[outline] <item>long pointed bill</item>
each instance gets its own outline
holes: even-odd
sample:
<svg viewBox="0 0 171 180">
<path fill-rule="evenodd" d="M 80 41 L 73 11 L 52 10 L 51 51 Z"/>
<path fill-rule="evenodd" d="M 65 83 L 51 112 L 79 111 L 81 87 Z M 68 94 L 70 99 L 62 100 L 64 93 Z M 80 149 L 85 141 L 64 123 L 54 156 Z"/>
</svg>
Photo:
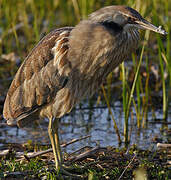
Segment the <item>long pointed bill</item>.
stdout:
<svg viewBox="0 0 171 180">
<path fill-rule="evenodd" d="M 152 24 L 144 19 L 141 21 L 136 21 L 136 24 L 139 28 L 146 29 L 156 32 L 161 34 L 166 35 L 167 33 L 165 30 L 161 29 L 161 26 L 157 27 Z"/>
</svg>

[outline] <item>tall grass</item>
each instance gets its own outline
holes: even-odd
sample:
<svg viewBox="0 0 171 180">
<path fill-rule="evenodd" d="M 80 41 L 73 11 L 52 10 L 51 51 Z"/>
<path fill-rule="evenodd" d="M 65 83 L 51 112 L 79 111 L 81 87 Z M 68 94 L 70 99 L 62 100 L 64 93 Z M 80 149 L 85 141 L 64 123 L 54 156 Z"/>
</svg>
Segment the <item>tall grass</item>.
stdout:
<svg viewBox="0 0 171 180">
<path fill-rule="evenodd" d="M 170 59 L 171 55 L 170 46 L 170 34 L 169 21 L 164 21 L 164 19 L 160 17 L 158 13 L 157 12 L 153 10 L 154 16 L 154 21 L 157 23 L 159 17 L 163 23 L 163 24 L 165 28 L 168 32 L 166 43 L 166 49 L 165 47 L 161 37 L 157 33 L 156 35 L 158 47 L 158 55 L 159 59 L 160 71 L 162 81 L 162 85 L 163 103 L 163 119 L 165 119 L 166 121 L 168 114 L 168 102 L 169 98 L 167 93 L 165 77 L 164 78 L 165 74 L 164 63 L 170 77 L 169 85 L 171 88 L 171 63 Z M 167 18 L 169 18 L 169 1 L 163 1 L 163 6 L 164 14 L 162 15 L 165 15 L 165 19 L 168 20 Z M 171 1 L 170 4 L 171 6 Z"/>
<path fill-rule="evenodd" d="M 157 38 L 159 46 L 158 51 L 160 66 L 161 73 L 162 83 L 163 99 L 163 119 L 167 120 L 165 119 L 167 119 L 168 111 L 168 97 L 166 93 L 166 85 L 164 75 L 164 68 L 162 54 L 162 49 L 164 52 L 164 49 L 162 47 L 162 43 L 160 38 L 157 34 Z"/>
<path fill-rule="evenodd" d="M 105 90 L 103 85 L 102 84 L 102 89 L 105 100 L 106 103 L 109 111 L 109 115 L 110 114 L 113 121 L 114 127 L 114 128 L 116 131 L 117 136 L 118 138 L 118 142 L 121 143 L 122 142 L 121 139 L 119 129 L 118 129 L 116 121 L 112 112 L 112 110 L 110 106 L 110 102 L 109 101 Z"/>
</svg>

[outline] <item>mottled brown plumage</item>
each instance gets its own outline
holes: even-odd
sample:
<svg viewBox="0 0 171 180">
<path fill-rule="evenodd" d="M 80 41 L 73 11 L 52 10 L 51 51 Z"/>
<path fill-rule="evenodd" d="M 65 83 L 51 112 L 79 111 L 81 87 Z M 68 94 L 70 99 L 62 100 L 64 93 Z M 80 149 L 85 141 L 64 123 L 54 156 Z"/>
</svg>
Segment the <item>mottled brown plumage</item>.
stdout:
<svg viewBox="0 0 171 180">
<path fill-rule="evenodd" d="M 38 44 L 31 52 L 20 67 L 10 87 L 5 101 L 3 114 L 9 125 L 19 124 L 17 125 L 22 126 L 33 121 L 34 115 L 39 115 L 42 117 L 48 117 L 50 121 L 49 126 L 49 133 L 53 148 L 56 163 L 56 167 L 61 166 L 62 160 L 57 129 L 57 121 L 52 122 L 52 118 L 59 118 L 65 114 L 70 112 L 74 105 L 82 100 L 86 96 L 91 96 L 100 86 L 107 75 L 133 52 L 138 46 L 139 35 L 138 28 L 147 29 L 164 34 L 166 33 L 160 28 L 162 27 L 157 28 L 142 18 L 138 12 L 131 8 L 124 6 L 110 6 L 101 9 L 91 14 L 87 20 L 83 20 L 75 27 L 68 27 L 54 30 L 42 39 Z"/>
<path fill-rule="evenodd" d="M 16 75 L 9 89 L 4 106 L 4 117 L 8 120 L 8 124 L 12 125 L 17 123 L 17 120 L 19 125 L 23 126 L 19 120 L 24 121 L 24 118 L 28 116 L 34 112 L 39 111 L 43 107 L 52 102 L 57 92 L 62 88 L 66 81 L 67 77 L 65 73 L 61 74 L 61 64 L 64 68 L 65 65 L 66 57 L 60 58 L 60 63 L 59 61 L 57 65 L 57 57 L 55 57 L 53 48 L 54 48 L 57 41 L 62 40 L 58 45 L 58 53 L 61 54 L 69 48 L 64 46 L 63 47 L 63 43 L 67 43 L 69 34 L 72 28 L 62 28 L 53 31 L 43 38 L 39 43 L 31 52 L 27 57 L 21 66 Z M 59 36 L 64 32 L 66 32 L 65 36 L 67 37 L 67 40 L 63 39 L 64 35 Z"/>
</svg>

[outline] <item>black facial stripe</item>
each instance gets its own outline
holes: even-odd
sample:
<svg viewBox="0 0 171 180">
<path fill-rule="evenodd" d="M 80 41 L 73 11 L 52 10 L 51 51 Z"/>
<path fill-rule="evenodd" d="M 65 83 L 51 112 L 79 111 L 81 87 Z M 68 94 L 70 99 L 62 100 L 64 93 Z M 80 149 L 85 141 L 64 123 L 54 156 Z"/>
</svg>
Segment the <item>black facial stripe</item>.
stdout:
<svg viewBox="0 0 171 180">
<path fill-rule="evenodd" d="M 106 28 L 111 30 L 115 32 L 119 32 L 123 30 L 123 27 L 112 21 L 103 21 L 105 22 L 100 22 L 100 24 L 106 27 Z"/>
</svg>

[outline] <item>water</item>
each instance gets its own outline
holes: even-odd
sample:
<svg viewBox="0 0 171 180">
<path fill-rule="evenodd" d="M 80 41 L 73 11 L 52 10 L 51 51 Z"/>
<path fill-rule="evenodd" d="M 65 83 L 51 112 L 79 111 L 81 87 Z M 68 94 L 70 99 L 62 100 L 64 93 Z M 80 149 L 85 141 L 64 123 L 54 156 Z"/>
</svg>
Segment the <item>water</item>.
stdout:
<svg viewBox="0 0 171 180">
<path fill-rule="evenodd" d="M 107 108 L 97 107 L 90 109 L 84 106 L 81 110 L 78 106 L 70 114 L 63 117 L 60 121 L 60 134 L 61 142 L 67 142 L 75 138 L 79 138 L 83 136 L 90 135 L 91 137 L 87 139 L 78 142 L 70 145 L 65 149 L 68 153 L 76 150 L 87 145 L 90 146 L 95 146 L 99 144 L 101 146 L 110 146 L 119 147 L 118 140 L 114 127 Z M 149 112 L 148 117 L 148 122 L 145 128 L 137 129 L 136 122 L 136 116 L 133 112 L 133 114 L 129 128 L 130 138 L 130 145 L 135 144 L 142 149 L 152 149 L 156 148 L 157 142 L 168 142 L 171 135 L 169 128 L 171 129 L 171 123 L 165 126 L 161 123 L 153 123 L 152 112 Z M 36 143 L 43 144 L 48 144 L 50 143 L 47 130 L 48 124 L 48 120 L 44 118 L 44 121 L 39 121 L 39 125 L 29 128 L 20 129 L 16 127 L 0 126 L 0 149 L 6 149 L 8 143 L 20 143 L 18 144 L 26 143 L 29 139 Z M 113 110 L 113 114 L 119 129 L 122 140 L 123 140 L 123 132 L 124 120 L 122 108 L 121 104 L 118 100 L 114 105 Z M 163 111 L 159 110 L 155 112 L 156 117 L 162 121 L 162 112 Z M 169 112 L 168 121 L 171 121 L 171 109 Z M 120 146 L 124 146 L 123 142 Z"/>
</svg>

